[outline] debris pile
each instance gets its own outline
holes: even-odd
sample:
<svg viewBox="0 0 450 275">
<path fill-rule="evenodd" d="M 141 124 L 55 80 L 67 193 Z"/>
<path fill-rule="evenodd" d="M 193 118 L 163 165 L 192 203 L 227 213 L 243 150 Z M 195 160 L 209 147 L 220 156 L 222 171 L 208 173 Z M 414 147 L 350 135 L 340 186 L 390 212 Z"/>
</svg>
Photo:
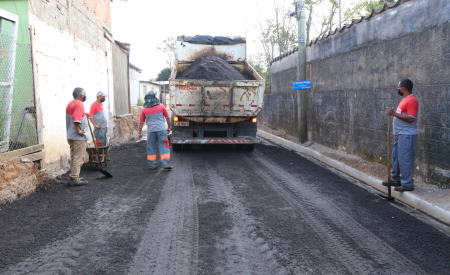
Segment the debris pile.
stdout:
<svg viewBox="0 0 450 275">
<path fill-rule="evenodd" d="M 176 79 L 208 80 L 223 81 L 250 80 L 254 80 L 250 75 L 241 73 L 237 70 L 225 60 L 219 56 L 215 55 L 206 55 L 199 57 L 187 68 L 183 71 L 177 74 Z"/>
</svg>

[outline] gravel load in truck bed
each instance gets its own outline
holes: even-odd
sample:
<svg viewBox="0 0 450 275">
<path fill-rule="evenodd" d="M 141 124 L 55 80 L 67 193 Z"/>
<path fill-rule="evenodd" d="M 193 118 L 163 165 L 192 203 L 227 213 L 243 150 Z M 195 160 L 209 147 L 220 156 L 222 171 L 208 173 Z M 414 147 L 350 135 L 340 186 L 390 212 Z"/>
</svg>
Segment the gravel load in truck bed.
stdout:
<svg viewBox="0 0 450 275">
<path fill-rule="evenodd" d="M 206 55 L 199 57 L 187 68 L 183 71 L 177 74 L 176 79 L 208 80 L 223 81 L 248 80 L 254 80 L 250 75 L 246 74 L 242 74 L 226 61 L 219 56 L 213 55 Z"/>
</svg>

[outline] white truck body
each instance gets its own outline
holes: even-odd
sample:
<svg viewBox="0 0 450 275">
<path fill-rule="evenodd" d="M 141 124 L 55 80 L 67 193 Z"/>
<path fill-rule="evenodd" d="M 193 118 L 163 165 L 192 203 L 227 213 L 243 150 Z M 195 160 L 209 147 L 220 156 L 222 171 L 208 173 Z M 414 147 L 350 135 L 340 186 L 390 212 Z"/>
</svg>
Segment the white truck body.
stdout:
<svg viewBox="0 0 450 275">
<path fill-rule="evenodd" d="M 173 122 L 172 144 L 199 143 L 255 143 L 260 142 L 256 137 L 256 122 L 250 122 L 249 127 L 245 126 L 246 123 L 236 124 L 256 118 L 262 109 L 265 89 L 265 80 L 246 62 L 246 44 L 242 43 L 230 45 L 214 45 L 186 43 L 179 37 L 176 45 L 177 55 L 175 67 L 169 79 L 170 105 L 173 117 L 180 117 L 183 121 Z M 254 80 L 218 81 L 183 79 L 177 79 L 177 74 L 190 66 L 195 59 L 206 54 L 212 54 L 221 56 L 226 58 L 227 62 L 240 72 L 251 75 Z M 219 136 L 214 136 L 216 132 Z M 190 137 L 191 130 L 193 134 Z"/>
</svg>

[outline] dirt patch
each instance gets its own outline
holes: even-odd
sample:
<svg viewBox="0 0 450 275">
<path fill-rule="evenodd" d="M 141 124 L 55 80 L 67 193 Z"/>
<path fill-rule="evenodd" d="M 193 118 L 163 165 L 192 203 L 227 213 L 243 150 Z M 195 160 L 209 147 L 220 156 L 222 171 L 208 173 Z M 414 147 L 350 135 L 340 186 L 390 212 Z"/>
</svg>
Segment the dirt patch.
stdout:
<svg viewBox="0 0 450 275">
<path fill-rule="evenodd" d="M 44 172 L 39 172 L 36 165 L 25 157 L 10 160 L 0 161 L 0 205 L 10 202 L 33 193 L 35 192 L 37 187 L 47 182 L 50 176 Z"/>
<path fill-rule="evenodd" d="M 178 73 L 176 79 L 210 80 L 223 81 L 248 80 L 252 80 L 249 75 L 243 74 L 238 71 L 225 60 L 219 56 L 215 55 L 206 55 L 199 57 L 187 68 L 182 72 Z"/>
<path fill-rule="evenodd" d="M 137 117 L 138 119 L 140 115 L 142 110 L 145 107 L 141 106 L 132 106 L 131 109 L 131 113 Z"/>
<path fill-rule="evenodd" d="M 136 139 L 138 135 L 137 128 L 138 130 L 138 117 L 133 114 L 118 117 L 114 117 L 114 124 L 115 124 L 113 132 L 114 136 L 110 141 L 110 145 L 114 146 L 122 144 L 128 142 L 133 139 Z"/>
</svg>

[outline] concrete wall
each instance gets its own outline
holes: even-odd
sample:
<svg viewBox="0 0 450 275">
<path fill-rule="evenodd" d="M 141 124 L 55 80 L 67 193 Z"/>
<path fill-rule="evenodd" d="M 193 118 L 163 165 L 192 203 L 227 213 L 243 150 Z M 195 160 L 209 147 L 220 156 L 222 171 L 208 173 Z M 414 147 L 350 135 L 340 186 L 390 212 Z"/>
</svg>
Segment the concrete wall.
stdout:
<svg viewBox="0 0 450 275">
<path fill-rule="evenodd" d="M 395 108 L 402 98 L 397 95 L 397 83 L 404 78 L 410 78 L 414 83 L 414 93 L 419 100 L 417 157 L 416 162 L 417 169 L 415 174 L 430 183 L 450 183 L 450 8 L 450 0 L 410 0 L 380 13 L 313 43 L 307 48 L 308 76 L 312 83 L 312 88 L 309 92 L 308 117 L 308 138 L 332 148 L 340 149 L 360 156 L 366 159 L 386 163 L 386 139 L 388 118 L 384 111 L 387 106 Z M 269 107 L 275 103 L 280 108 L 289 107 L 290 101 L 276 98 L 277 91 L 284 91 L 285 84 L 273 80 L 272 95 L 266 96 L 265 106 Z M 291 85 L 290 66 L 285 65 L 283 77 L 274 74 L 273 78 L 285 79 Z M 272 128 L 282 127 L 287 133 L 292 125 L 284 125 L 273 118 L 270 122 Z M 288 94 L 293 98 L 296 93 L 291 90 Z M 264 110 L 265 115 L 274 111 Z M 274 65 L 282 64 L 280 59 Z"/>
<path fill-rule="evenodd" d="M 46 156 L 45 162 L 48 169 L 55 169 L 66 166 L 69 153 L 66 137 L 65 122 L 65 109 L 68 102 L 73 99 L 72 92 L 75 87 L 81 87 L 85 89 L 87 94 L 87 99 L 85 103 L 85 110 L 89 110 L 91 103 L 95 100 L 97 91 L 102 90 L 109 94 L 108 100 L 113 100 L 108 82 L 110 70 L 108 70 L 107 61 L 105 54 L 107 42 L 104 33 L 104 28 L 110 31 L 109 24 L 109 0 L 88 1 L 78 0 L 67 1 L 63 0 L 34 0 L 29 2 L 29 21 L 35 30 L 35 40 L 37 71 L 37 81 L 36 89 L 42 110 L 42 135 Z M 109 104 L 105 104 L 106 112 L 110 113 Z"/>
<path fill-rule="evenodd" d="M 111 27 L 111 19 L 110 6 L 112 1 L 108 0 L 83 0 L 86 5 L 86 7 L 95 14 L 104 22 L 110 27 Z"/>
<path fill-rule="evenodd" d="M 450 0 L 412 0 L 355 25 L 348 29 L 317 42 L 310 47 L 310 75 L 313 83 L 309 121 L 312 140 L 334 148 L 344 148 L 349 152 L 369 159 L 378 161 L 385 158 L 386 142 L 387 116 L 384 112 L 386 105 L 395 108 L 402 98 L 397 95 L 397 83 L 404 78 L 410 78 L 415 84 L 413 92 L 419 100 L 417 157 L 416 161 L 417 169 L 416 174 L 421 176 L 431 183 L 450 183 L 450 103 L 448 99 L 450 95 Z"/>
<path fill-rule="evenodd" d="M 272 64 L 271 90 L 269 94 L 265 94 L 264 99 L 264 107 L 258 118 L 260 124 L 267 126 L 294 136 L 298 136 L 298 116 L 297 93 L 293 88 L 293 81 L 296 81 L 297 71 L 297 64 L 298 60 L 296 51 L 286 57 Z"/>
</svg>

